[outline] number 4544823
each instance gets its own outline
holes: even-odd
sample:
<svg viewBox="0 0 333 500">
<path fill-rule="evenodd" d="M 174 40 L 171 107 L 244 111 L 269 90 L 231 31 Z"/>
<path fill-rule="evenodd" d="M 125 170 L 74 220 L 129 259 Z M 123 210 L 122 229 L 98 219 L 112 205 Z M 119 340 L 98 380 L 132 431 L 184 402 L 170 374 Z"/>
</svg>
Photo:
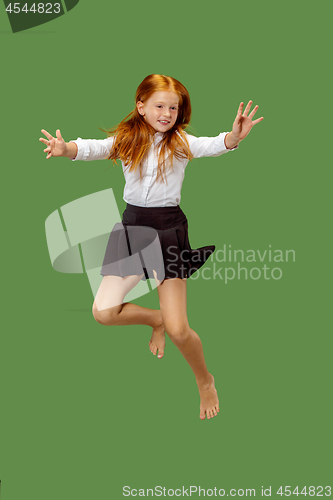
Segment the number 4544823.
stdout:
<svg viewBox="0 0 333 500">
<path fill-rule="evenodd" d="M 311 486 L 307 488 L 306 485 L 301 491 L 298 486 L 292 491 L 292 490 L 290 486 L 286 486 L 283 488 L 282 486 L 278 489 L 277 494 L 282 496 L 285 495 L 285 496 L 296 495 L 296 496 L 301 495 L 308 496 L 306 495 L 313 496 L 331 496 L 331 486 L 321 487 L 323 486 L 316 486 L 318 487 Z"/>
<path fill-rule="evenodd" d="M 56 4 L 49 3 L 43 4 L 45 3 L 34 3 L 28 9 L 28 5 L 29 4 L 25 3 L 22 8 L 20 3 L 9 3 L 7 7 L 6 6 L 6 11 L 10 13 L 15 13 L 17 14 L 21 12 L 29 13 L 27 12 L 40 13 L 60 13 L 60 3 L 54 3 Z"/>
</svg>

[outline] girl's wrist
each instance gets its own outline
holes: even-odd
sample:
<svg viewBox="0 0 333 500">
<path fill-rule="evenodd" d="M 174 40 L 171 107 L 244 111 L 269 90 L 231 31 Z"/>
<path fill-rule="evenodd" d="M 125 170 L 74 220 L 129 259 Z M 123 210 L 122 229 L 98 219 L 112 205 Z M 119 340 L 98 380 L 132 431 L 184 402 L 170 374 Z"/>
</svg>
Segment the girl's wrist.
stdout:
<svg viewBox="0 0 333 500">
<path fill-rule="evenodd" d="M 70 158 L 76 158 L 78 150 L 77 146 L 75 142 L 67 142 L 69 143 L 65 143 L 65 150 L 63 156 Z"/>
<path fill-rule="evenodd" d="M 225 137 L 224 141 L 226 149 L 231 149 L 235 148 L 240 141 L 237 141 L 234 137 L 232 132 L 229 132 Z"/>
</svg>

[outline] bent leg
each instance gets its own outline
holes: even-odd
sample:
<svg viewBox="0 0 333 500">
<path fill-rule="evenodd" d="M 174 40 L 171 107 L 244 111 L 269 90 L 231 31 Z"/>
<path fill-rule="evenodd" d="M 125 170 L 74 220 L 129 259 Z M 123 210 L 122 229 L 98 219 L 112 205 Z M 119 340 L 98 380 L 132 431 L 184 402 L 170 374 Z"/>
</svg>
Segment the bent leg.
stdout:
<svg viewBox="0 0 333 500">
<path fill-rule="evenodd" d="M 133 275 L 131 276 L 127 276 L 123 278 L 118 276 L 104 276 L 96 295 L 94 303 L 96 311 L 100 311 L 107 310 L 111 308 L 121 310 L 125 297 L 140 281 L 143 275 Z"/>
<path fill-rule="evenodd" d="M 208 418 L 216 416 L 219 410 L 219 404 L 217 394 L 214 383 L 214 378 L 208 371 L 205 361 L 201 340 L 194 330 L 189 327 L 187 315 L 187 284 L 185 279 L 167 279 L 158 287 L 158 291 L 162 316 L 166 331 L 172 341 L 178 348 L 192 369 L 194 373 L 199 390 L 201 400 L 200 411 L 200 418 L 204 419 L 206 414 Z"/>
<path fill-rule="evenodd" d="M 153 329 L 152 338 L 157 338 L 154 344 L 149 343 L 150 351 L 156 354 L 159 349 L 159 357 L 163 357 L 164 353 L 165 339 L 165 331 L 160 311 L 142 307 L 132 303 L 123 303 L 124 299 L 131 289 L 135 287 L 140 281 L 143 275 L 139 276 L 127 276 L 124 278 L 116 276 L 104 276 L 95 298 L 92 310 L 95 320 L 101 324 L 106 325 L 133 325 L 138 324 L 151 326 Z"/>
</svg>

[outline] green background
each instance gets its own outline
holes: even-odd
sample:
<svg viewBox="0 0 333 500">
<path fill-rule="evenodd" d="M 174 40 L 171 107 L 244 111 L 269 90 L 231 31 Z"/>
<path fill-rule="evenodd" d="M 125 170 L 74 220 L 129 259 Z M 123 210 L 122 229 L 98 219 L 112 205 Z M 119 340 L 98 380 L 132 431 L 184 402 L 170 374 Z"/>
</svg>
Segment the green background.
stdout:
<svg viewBox="0 0 333 500">
<path fill-rule="evenodd" d="M 327 2 L 198 2 L 114 1 L 94 2 L 82 0 L 72 11 L 50 23 L 13 35 L 4 8 L 0 20 L 1 53 L 2 271 L 3 311 L 1 325 L 1 434 L 0 445 L 2 500 L 119 499 L 126 484 L 133 488 L 200 486 L 204 488 L 255 488 L 259 497 L 262 487 L 272 486 L 272 498 L 279 486 L 332 486 L 332 361 L 331 304 L 331 160 L 328 146 L 331 134 L 331 87 L 329 83 L 331 15 Z M 148 351 L 149 326 L 105 327 L 96 323 L 91 313 L 93 298 L 86 275 L 59 274 L 52 269 L 46 245 L 44 223 L 50 213 L 77 198 L 112 187 L 121 211 L 125 208 L 122 170 L 105 162 L 71 162 L 66 158 L 46 160 L 39 140 L 41 127 L 54 134 L 59 127 L 65 139 L 106 137 L 98 128 L 114 126 L 133 109 L 135 90 L 144 77 L 153 72 L 174 76 L 189 89 L 193 105 L 192 134 L 212 136 L 231 129 L 240 101 L 259 103 L 257 117 L 265 116 L 236 151 L 218 158 L 197 159 L 188 165 L 180 203 L 189 220 L 190 240 L 193 248 L 211 244 L 239 249 L 295 249 L 296 262 L 277 263 L 284 275 L 278 280 L 188 280 L 188 313 L 190 325 L 202 338 L 208 368 L 215 376 L 221 407 L 218 417 L 208 421 L 199 420 L 199 399 L 193 374 L 174 345 L 167 339 L 166 356 L 160 361 Z M 159 308 L 156 290 L 135 301 L 143 306 Z"/>
</svg>

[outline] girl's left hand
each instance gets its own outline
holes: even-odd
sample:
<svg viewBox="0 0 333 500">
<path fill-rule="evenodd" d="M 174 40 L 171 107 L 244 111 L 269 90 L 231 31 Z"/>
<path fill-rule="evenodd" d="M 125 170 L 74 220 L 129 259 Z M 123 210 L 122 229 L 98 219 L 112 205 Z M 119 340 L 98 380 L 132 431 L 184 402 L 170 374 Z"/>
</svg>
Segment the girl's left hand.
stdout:
<svg viewBox="0 0 333 500">
<path fill-rule="evenodd" d="M 243 110 L 244 104 L 242 101 L 240 104 L 237 115 L 233 124 L 232 134 L 233 138 L 237 143 L 244 139 L 249 133 L 254 125 L 258 123 L 263 120 L 263 116 L 257 119 L 252 121 L 252 119 L 258 109 L 258 105 L 257 104 L 248 116 L 247 116 L 250 110 L 253 101 L 250 100 L 247 105 L 243 114 Z"/>
</svg>

